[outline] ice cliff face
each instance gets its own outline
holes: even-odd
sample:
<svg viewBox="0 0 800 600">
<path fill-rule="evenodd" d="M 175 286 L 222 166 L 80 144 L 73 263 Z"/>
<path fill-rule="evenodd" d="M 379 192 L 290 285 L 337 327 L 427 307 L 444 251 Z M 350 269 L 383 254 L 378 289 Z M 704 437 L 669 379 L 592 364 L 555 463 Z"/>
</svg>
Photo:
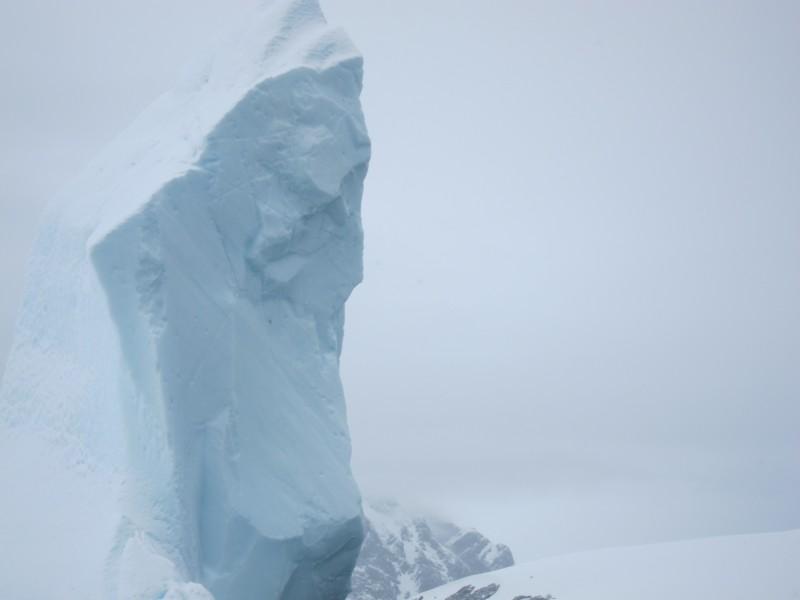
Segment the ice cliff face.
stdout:
<svg viewBox="0 0 800 600">
<path fill-rule="evenodd" d="M 360 202 L 370 149 L 360 107 L 361 59 L 344 34 L 327 26 L 315 0 L 266 2 L 207 65 L 154 104 L 49 207 L 32 260 L 28 288 L 0 398 L 0 471 L 6 492 L 0 522 L 3 556 L 0 566 L 0 598 L 31 599 L 132 600 L 181 599 L 252 600 L 344 598 L 362 538 L 359 496 L 349 469 L 350 450 L 343 394 L 338 372 L 345 300 L 361 277 Z"/>
<path fill-rule="evenodd" d="M 467 576 L 512 566 L 514 562 L 510 549 L 505 545 L 494 543 L 475 530 L 466 530 L 437 518 L 409 513 L 393 502 L 369 502 L 364 505 L 366 537 L 353 576 L 351 600 L 375 600 L 416 598 L 419 593 Z"/>
</svg>

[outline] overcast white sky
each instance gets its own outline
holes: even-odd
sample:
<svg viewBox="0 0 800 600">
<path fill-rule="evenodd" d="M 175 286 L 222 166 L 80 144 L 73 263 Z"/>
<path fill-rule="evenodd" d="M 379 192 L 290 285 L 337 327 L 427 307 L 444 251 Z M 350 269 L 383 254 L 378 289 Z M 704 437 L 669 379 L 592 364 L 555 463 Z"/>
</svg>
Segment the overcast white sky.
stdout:
<svg viewBox="0 0 800 600">
<path fill-rule="evenodd" d="M 322 0 L 329 19 L 346 27 L 366 56 L 365 110 L 375 149 L 365 197 L 366 279 L 349 303 L 343 366 L 358 477 L 365 491 L 431 507 L 508 542 L 520 558 L 584 548 L 687 537 L 800 527 L 800 4 L 793 1 L 621 2 L 505 0 Z M 3 0 L 0 8 L 0 362 L 5 361 L 37 214 L 43 202 L 173 80 L 181 66 L 230 20 L 258 0 Z"/>
</svg>

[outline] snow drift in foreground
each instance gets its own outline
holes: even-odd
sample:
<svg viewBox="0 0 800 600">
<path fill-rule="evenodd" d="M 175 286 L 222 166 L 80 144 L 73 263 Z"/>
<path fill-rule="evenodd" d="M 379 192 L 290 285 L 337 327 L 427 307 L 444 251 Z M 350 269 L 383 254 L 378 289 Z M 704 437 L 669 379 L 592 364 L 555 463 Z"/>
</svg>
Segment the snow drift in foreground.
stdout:
<svg viewBox="0 0 800 600">
<path fill-rule="evenodd" d="M 800 597 L 800 530 L 785 532 L 704 539 L 637 547 L 606 549 L 545 559 L 494 572 L 467 578 L 424 593 L 418 598 L 425 600 L 544 600 L 551 598 L 561 600 L 751 600 L 757 598 L 776 600 L 795 600 Z"/>
<path fill-rule="evenodd" d="M 4 489 L 0 504 L 0 597 L 18 600 L 190 600 L 344 599 L 362 538 L 359 496 L 349 468 L 350 449 L 339 369 L 344 302 L 361 277 L 362 236 L 359 205 L 371 147 L 360 110 L 361 58 L 343 33 L 326 25 L 315 0 L 267 1 L 205 67 L 155 103 L 50 205 L 32 259 L 28 287 L 0 398 L 0 474 Z"/>
</svg>

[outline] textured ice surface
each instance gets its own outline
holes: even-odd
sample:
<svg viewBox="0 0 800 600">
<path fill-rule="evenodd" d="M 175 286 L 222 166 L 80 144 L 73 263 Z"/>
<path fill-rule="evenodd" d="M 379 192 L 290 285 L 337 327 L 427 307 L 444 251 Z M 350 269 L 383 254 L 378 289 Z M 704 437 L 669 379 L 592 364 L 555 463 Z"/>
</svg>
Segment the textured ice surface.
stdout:
<svg viewBox="0 0 800 600">
<path fill-rule="evenodd" d="M 208 63 L 151 106 L 48 209 L 31 263 L 29 283 L 0 397 L 0 473 L 4 488 L 0 514 L 0 597 L 18 600 L 78 598 L 82 600 L 243 600 L 344 598 L 362 536 L 359 496 L 349 469 L 350 451 L 343 394 L 338 372 L 345 300 L 361 276 L 360 200 L 370 149 L 360 107 L 361 59 L 344 34 L 326 25 L 315 0 L 265 2 Z"/>
</svg>

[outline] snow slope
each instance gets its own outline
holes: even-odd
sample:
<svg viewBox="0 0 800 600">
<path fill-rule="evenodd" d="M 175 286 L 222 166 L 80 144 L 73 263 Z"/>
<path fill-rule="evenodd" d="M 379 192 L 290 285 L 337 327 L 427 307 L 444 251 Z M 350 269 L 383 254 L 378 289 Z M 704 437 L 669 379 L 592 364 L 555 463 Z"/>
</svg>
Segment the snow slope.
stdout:
<svg viewBox="0 0 800 600">
<path fill-rule="evenodd" d="M 528 600 L 551 595 L 559 600 L 713 600 L 800 600 L 800 530 L 785 532 L 703 539 L 636 547 L 606 549 L 545 559 L 494 572 L 467 578 L 420 595 L 421 600 Z"/>
<path fill-rule="evenodd" d="M 362 536 L 359 495 L 349 469 L 350 448 L 339 368 L 345 301 L 361 277 L 362 236 L 359 206 L 371 148 L 359 104 L 362 59 L 344 34 L 327 26 L 316 0 L 266 0 L 209 60 L 147 110 L 49 206 L 31 262 L 28 286 L 0 396 L 0 474 L 5 487 L 0 503 L 0 599 L 146 600 L 188 598 L 227 600 L 344 598 Z"/>
<path fill-rule="evenodd" d="M 466 576 L 514 565 L 513 556 L 507 546 L 492 542 L 476 530 L 461 528 L 442 519 L 404 509 L 392 501 L 370 501 L 364 503 L 364 511 L 366 536 L 353 574 L 351 600 L 410 599 L 420 592 Z"/>
</svg>

